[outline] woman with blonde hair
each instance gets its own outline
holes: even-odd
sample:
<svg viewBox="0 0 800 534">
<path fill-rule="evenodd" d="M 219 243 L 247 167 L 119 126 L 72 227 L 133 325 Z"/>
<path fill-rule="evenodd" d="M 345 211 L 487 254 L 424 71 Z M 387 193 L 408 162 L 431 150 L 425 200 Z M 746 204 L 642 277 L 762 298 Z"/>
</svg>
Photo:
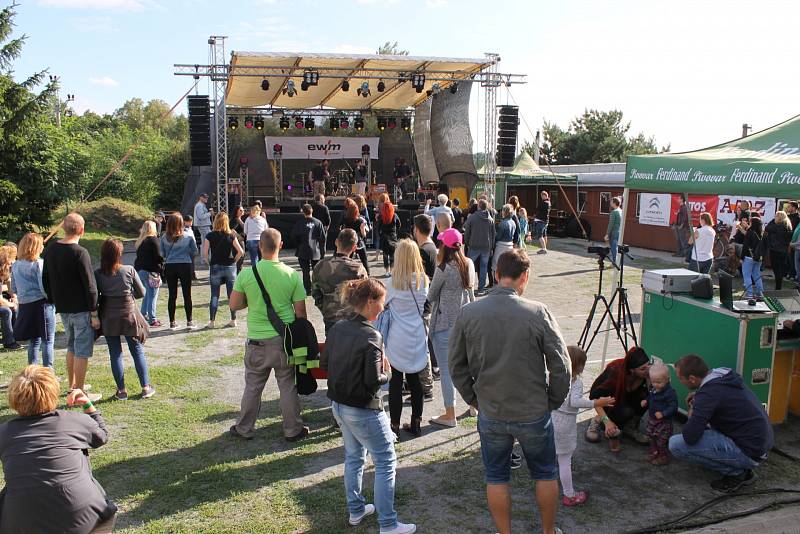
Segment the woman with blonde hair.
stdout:
<svg viewBox="0 0 800 534">
<path fill-rule="evenodd" d="M 162 281 L 163 263 L 164 259 L 161 253 L 160 241 L 157 236 L 157 224 L 153 221 L 145 221 L 141 227 L 139 236 L 135 243 L 136 249 L 136 255 L 134 267 L 145 289 L 145 293 L 141 306 L 141 312 L 151 327 L 159 327 L 163 324 L 156 318 L 156 309 L 158 294 Z"/>
<path fill-rule="evenodd" d="M 788 272 L 789 250 L 793 231 L 792 224 L 786 212 L 781 210 L 776 212 L 774 219 L 768 223 L 765 229 L 764 239 L 766 239 L 769 253 L 771 266 L 774 274 L 775 284 L 775 290 L 781 290 L 783 279 Z"/>
<path fill-rule="evenodd" d="M 11 272 L 12 266 L 16 259 L 16 246 L 3 245 L 0 249 L 0 324 L 2 327 L 2 343 L 4 348 L 12 350 L 18 349 L 21 345 L 17 342 L 14 336 L 13 325 L 17 318 L 18 304 L 17 298 L 13 293 L 11 287 Z"/>
<path fill-rule="evenodd" d="M 81 389 L 72 390 L 66 398 L 67 407 L 80 406 L 84 414 L 57 409 L 60 392 L 58 380 L 49 368 L 30 364 L 13 378 L 8 388 L 8 405 L 20 415 L 0 425 L 0 457 L 2 461 L 5 481 L 4 496 L 0 513 L 0 532 L 56 532 L 70 534 L 109 533 L 113 530 L 117 508 L 92 474 L 87 451 L 107 444 L 108 434 L 103 417 Z"/>
<path fill-rule="evenodd" d="M 713 220 L 709 212 L 704 212 L 700 214 L 700 227 L 693 231 L 694 244 L 691 254 L 690 265 L 690 269 L 703 274 L 709 274 L 713 261 L 713 247 L 716 233 L 713 227 Z"/>
<path fill-rule="evenodd" d="M 425 273 L 418 245 L 409 239 L 402 239 L 398 243 L 395 253 L 395 261 L 391 277 L 387 281 L 386 305 L 390 314 L 390 326 L 385 340 L 386 354 L 391 365 L 392 377 L 390 382 L 389 397 L 391 427 L 395 434 L 399 434 L 403 402 L 402 393 L 404 376 L 410 388 L 412 408 L 411 422 L 403 428 L 419 438 L 423 407 L 423 391 L 419 373 L 424 370 L 428 362 L 427 328 L 422 315 L 427 298 L 429 281 Z"/>
<path fill-rule="evenodd" d="M 244 230 L 246 242 L 246 248 L 250 257 L 251 265 L 254 267 L 261 258 L 259 246 L 260 236 L 269 226 L 265 218 L 262 216 L 260 202 L 250 207 L 249 215 L 244 224 Z"/>
<path fill-rule="evenodd" d="M 184 308 L 187 320 L 187 328 L 194 329 L 191 289 L 194 259 L 198 252 L 194 235 L 185 235 L 183 217 L 178 213 L 173 213 L 168 218 L 165 232 L 160 241 L 162 252 L 164 256 L 164 278 L 168 288 L 168 311 L 170 323 L 170 329 L 174 330 L 178 328 L 175 318 L 177 298 L 177 291 L 179 282 L 182 290 Z"/>
<path fill-rule="evenodd" d="M 28 349 L 28 364 L 39 364 L 39 352 L 41 351 L 43 366 L 54 369 L 54 343 L 56 324 L 54 305 L 49 304 L 43 287 L 42 276 L 43 261 L 40 257 L 43 250 L 43 237 L 35 233 L 28 233 L 21 240 L 18 247 L 18 259 L 12 266 L 12 279 L 11 290 L 17 297 L 19 309 L 14 328 L 14 336 L 16 340 L 29 340 Z"/>
<path fill-rule="evenodd" d="M 215 319 L 219 304 L 219 296 L 221 285 L 225 283 L 228 299 L 230 297 L 237 274 L 236 265 L 245 253 L 238 240 L 235 232 L 230 229 L 228 214 L 223 212 L 216 215 L 213 225 L 213 230 L 207 234 L 202 246 L 202 259 L 209 264 L 210 272 L 211 299 L 209 304 L 210 318 L 208 328 L 213 329 L 215 325 Z M 231 319 L 227 326 L 236 327 L 236 311 L 230 310 Z"/>
</svg>

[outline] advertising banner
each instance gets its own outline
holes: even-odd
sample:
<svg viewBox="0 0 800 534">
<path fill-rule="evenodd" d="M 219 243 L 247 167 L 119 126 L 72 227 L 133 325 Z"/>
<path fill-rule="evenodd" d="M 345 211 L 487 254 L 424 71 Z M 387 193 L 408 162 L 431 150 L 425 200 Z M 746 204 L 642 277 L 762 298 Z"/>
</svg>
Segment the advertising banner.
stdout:
<svg viewBox="0 0 800 534">
<path fill-rule="evenodd" d="M 362 148 L 365 144 L 370 146 L 370 159 L 378 159 L 380 137 L 337 137 L 304 136 L 300 137 L 265 137 L 265 144 L 268 158 L 273 160 L 274 150 L 274 145 L 279 144 L 282 148 L 282 159 L 288 159 L 321 160 L 326 159 L 360 159 L 362 155 Z"/>
<path fill-rule="evenodd" d="M 717 219 L 729 225 L 733 224 L 735 220 L 735 211 L 738 201 L 743 200 L 750 201 L 751 213 L 758 213 L 764 225 L 773 220 L 776 210 L 776 200 L 773 198 L 746 196 L 728 195 L 720 195 Z"/>
<path fill-rule="evenodd" d="M 669 226 L 670 222 L 671 204 L 671 195 L 662 193 L 640 193 L 639 200 L 640 204 L 639 217 L 639 223 L 644 225 L 665 226 Z"/>
<path fill-rule="evenodd" d="M 699 223 L 699 215 L 704 212 L 710 213 L 716 219 L 719 203 L 719 196 L 715 195 L 689 195 L 687 205 L 690 214 L 691 224 L 696 227 Z M 672 207 L 671 211 L 670 224 L 675 224 L 677 217 L 677 213 L 680 207 L 680 194 L 672 194 Z"/>
</svg>

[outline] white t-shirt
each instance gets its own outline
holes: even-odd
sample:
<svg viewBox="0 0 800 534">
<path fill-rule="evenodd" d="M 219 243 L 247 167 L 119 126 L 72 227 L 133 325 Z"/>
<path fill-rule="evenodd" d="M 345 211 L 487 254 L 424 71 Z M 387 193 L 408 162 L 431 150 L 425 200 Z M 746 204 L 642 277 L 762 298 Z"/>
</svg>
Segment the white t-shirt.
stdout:
<svg viewBox="0 0 800 534">
<path fill-rule="evenodd" d="M 692 257 L 699 262 L 707 261 L 713 259 L 713 248 L 715 236 L 715 230 L 710 226 L 702 226 L 697 231 L 698 235 L 695 241 L 695 250 Z"/>
<path fill-rule="evenodd" d="M 265 218 L 261 216 L 249 217 L 245 220 L 244 229 L 247 241 L 256 241 L 260 239 L 261 233 L 269 227 Z"/>
</svg>

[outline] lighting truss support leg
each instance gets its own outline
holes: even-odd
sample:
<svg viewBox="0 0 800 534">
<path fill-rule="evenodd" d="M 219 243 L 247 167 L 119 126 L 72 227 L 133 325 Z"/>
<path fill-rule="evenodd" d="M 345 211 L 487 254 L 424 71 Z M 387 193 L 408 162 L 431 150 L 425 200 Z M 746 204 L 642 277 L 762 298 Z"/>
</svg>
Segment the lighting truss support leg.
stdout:
<svg viewBox="0 0 800 534">
<path fill-rule="evenodd" d="M 240 204 L 243 206 L 250 206 L 249 195 L 249 170 L 246 166 L 240 169 Z"/>
<path fill-rule="evenodd" d="M 484 142 L 485 166 L 484 185 L 488 199 L 493 205 L 495 200 L 496 174 L 497 170 L 496 157 L 497 131 L 497 89 L 501 86 L 502 80 L 498 73 L 497 63 L 499 56 L 493 53 L 486 53 L 487 58 L 491 63 L 486 72 L 486 79 L 480 84 L 485 90 L 485 137 Z"/>
<path fill-rule="evenodd" d="M 217 213 L 228 213 L 228 176 L 227 153 L 227 118 L 225 96 L 228 79 L 225 55 L 225 36 L 213 36 L 208 39 L 210 57 L 212 61 L 211 70 L 211 80 L 213 87 L 214 109 L 214 127 L 216 158 L 216 203 Z"/>
</svg>

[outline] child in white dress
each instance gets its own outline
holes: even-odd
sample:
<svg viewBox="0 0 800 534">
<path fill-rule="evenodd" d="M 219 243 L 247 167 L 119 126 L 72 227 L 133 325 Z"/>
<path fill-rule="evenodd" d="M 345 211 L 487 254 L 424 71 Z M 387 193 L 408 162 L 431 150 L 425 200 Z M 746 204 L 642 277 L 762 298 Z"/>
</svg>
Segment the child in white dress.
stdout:
<svg viewBox="0 0 800 534">
<path fill-rule="evenodd" d="M 567 506 L 581 505 L 587 501 L 587 493 L 583 491 L 575 491 L 573 487 L 571 467 L 571 458 L 577 446 L 577 414 L 580 409 L 613 406 L 614 402 L 614 397 L 604 397 L 594 400 L 584 399 L 583 384 L 580 376 L 584 369 L 587 359 L 587 354 L 578 346 L 568 346 L 568 353 L 571 361 L 572 379 L 570 390 L 567 398 L 559 408 L 550 414 L 554 425 L 556 451 L 563 494 L 562 505 Z"/>
</svg>

